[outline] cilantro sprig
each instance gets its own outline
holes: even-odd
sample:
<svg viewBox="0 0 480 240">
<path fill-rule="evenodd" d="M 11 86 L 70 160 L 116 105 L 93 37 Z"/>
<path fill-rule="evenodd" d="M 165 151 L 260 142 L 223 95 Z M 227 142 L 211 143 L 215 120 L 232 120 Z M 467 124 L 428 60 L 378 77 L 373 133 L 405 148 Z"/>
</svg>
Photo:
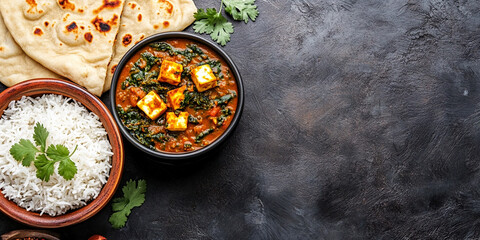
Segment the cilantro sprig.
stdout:
<svg viewBox="0 0 480 240">
<path fill-rule="evenodd" d="M 21 161 L 23 165 L 29 167 L 33 161 L 37 171 L 36 176 L 40 179 L 48 182 L 55 169 L 55 163 L 59 162 L 58 171 L 59 175 L 67 180 L 71 180 L 77 172 L 76 164 L 70 159 L 76 150 L 77 146 L 72 153 L 63 145 L 59 144 L 46 146 L 47 138 L 49 133 L 45 127 L 39 123 L 35 124 L 33 138 L 36 145 L 33 144 L 30 140 L 22 139 L 10 148 L 10 153 L 14 159 L 20 162 Z"/>
<path fill-rule="evenodd" d="M 130 179 L 122 189 L 124 196 L 114 199 L 112 205 L 112 209 L 114 212 L 109 219 L 109 223 L 110 222 L 114 228 L 118 229 L 125 226 L 127 219 L 131 212 L 134 207 L 138 207 L 142 205 L 145 200 L 146 184 L 146 180 L 138 180 L 138 184 L 134 181 Z"/>
<path fill-rule="evenodd" d="M 221 0 L 220 10 L 218 11 L 214 8 L 207 8 L 206 10 L 198 9 L 194 16 L 196 20 L 193 27 L 194 31 L 201 34 L 205 33 L 210 35 L 212 39 L 223 46 L 230 40 L 230 36 L 234 31 L 233 24 L 228 21 L 222 14 L 222 9 L 225 5 L 225 12 L 232 16 L 234 20 L 244 21 L 247 24 L 250 18 L 254 22 L 259 13 L 255 4 L 255 0 Z"/>
</svg>

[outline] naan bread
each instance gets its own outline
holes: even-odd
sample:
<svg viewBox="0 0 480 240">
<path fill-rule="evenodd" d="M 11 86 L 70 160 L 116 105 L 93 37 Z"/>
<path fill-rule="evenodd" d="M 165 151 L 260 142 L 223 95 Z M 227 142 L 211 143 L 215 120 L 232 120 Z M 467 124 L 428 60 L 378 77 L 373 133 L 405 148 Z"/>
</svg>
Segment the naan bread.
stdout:
<svg viewBox="0 0 480 240">
<path fill-rule="evenodd" d="M 26 55 L 13 39 L 7 29 L 0 13 L 0 82 L 9 87 L 17 83 L 34 78 L 59 78 L 60 76 L 47 69 Z"/>
<path fill-rule="evenodd" d="M 4 0 L 0 0 L 1 9 L 0 10 L 7 27 L 14 39 L 19 44 L 26 54 L 49 69 L 87 88 L 90 92 L 99 96 L 102 94 L 108 64 L 112 55 L 113 46 L 118 29 L 124 2 L 123 0 Z"/>
<path fill-rule="evenodd" d="M 104 91 L 107 91 L 110 87 L 113 74 L 118 63 L 126 52 L 134 45 L 145 37 L 157 33 L 171 31 L 181 31 L 193 23 L 194 19 L 193 14 L 198 10 L 192 0 L 126 0 L 121 20 L 120 27 L 115 44 L 113 56 L 108 68 L 106 82 L 105 80 Z"/>
</svg>

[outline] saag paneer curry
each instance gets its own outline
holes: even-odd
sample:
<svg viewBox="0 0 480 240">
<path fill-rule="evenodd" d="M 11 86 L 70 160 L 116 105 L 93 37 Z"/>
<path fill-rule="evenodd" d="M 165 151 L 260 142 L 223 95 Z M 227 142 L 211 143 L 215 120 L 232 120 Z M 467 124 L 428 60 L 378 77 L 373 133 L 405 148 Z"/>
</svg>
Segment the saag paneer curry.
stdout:
<svg viewBox="0 0 480 240">
<path fill-rule="evenodd" d="M 117 111 L 124 125 L 140 143 L 152 149 L 169 152 L 184 152 L 197 150 L 215 141 L 228 127 L 236 111 L 237 105 L 237 86 L 234 77 L 225 61 L 214 51 L 202 44 L 186 39 L 169 39 L 164 41 L 152 43 L 142 49 L 131 58 L 122 70 L 116 90 L 116 97 Z"/>
</svg>

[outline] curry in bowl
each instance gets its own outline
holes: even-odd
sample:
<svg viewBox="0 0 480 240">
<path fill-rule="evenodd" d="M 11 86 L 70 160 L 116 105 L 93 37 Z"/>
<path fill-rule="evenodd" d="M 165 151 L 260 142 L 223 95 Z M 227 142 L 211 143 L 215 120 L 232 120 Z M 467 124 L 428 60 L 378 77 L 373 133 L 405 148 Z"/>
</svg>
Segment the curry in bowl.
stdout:
<svg viewBox="0 0 480 240">
<path fill-rule="evenodd" d="M 198 150 L 212 143 L 224 133 L 230 124 L 237 110 L 238 99 L 237 95 L 238 89 L 234 75 L 226 62 L 214 51 L 206 45 L 190 39 L 180 38 L 173 38 L 153 42 L 143 47 L 131 57 L 121 70 L 116 87 L 115 97 L 116 111 L 123 124 L 134 137 L 143 145 L 151 149 L 162 152 L 188 152 Z"/>
</svg>

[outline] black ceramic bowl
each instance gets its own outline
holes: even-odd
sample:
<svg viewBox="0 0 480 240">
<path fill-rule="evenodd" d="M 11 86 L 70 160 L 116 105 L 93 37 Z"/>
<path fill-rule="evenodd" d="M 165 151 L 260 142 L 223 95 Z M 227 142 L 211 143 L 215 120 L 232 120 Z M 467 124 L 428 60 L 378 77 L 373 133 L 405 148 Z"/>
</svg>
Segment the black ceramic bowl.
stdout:
<svg viewBox="0 0 480 240">
<path fill-rule="evenodd" d="M 243 110 L 244 100 L 244 90 L 242 80 L 239 71 L 230 57 L 215 43 L 193 34 L 184 32 L 170 32 L 166 33 L 161 33 L 150 36 L 144 39 L 132 47 L 123 57 L 117 66 L 112 79 L 110 95 L 111 108 L 115 119 L 124 137 L 137 148 L 151 156 L 153 160 L 159 163 L 174 165 L 182 165 L 196 161 L 201 159 L 213 150 L 218 148 L 228 137 L 234 130 L 238 124 Z M 237 109 L 230 124 L 223 134 L 210 144 L 198 150 L 187 152 L 178 153 L 153 150 L 141 144 L 135 137 L 131 135 L 129 131 L 123 124 L 116 110 L 116 103 L 115 94 L 121 71 L 132 56 L 144 47 L 151 43 L 173 38 L 188 39 L 205 45 L 220 55 L 228 65 L 235 78 L 238 90 L 238 96 Z"/>
</svg>

